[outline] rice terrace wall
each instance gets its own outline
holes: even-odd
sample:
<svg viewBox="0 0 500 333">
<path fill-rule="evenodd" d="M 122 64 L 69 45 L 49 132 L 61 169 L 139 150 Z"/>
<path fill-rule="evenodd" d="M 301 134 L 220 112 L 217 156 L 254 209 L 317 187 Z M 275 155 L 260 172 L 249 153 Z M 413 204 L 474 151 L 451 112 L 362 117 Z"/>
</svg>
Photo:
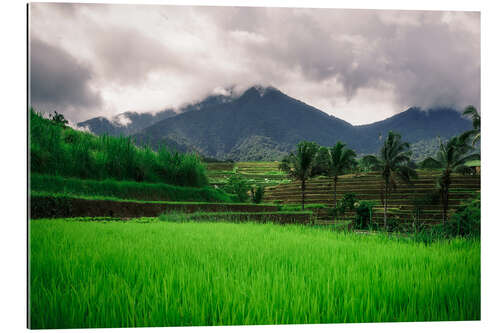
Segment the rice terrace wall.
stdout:
<svg viewBox="0 0 500 333">
<path fill-rule="evenodd" d="M 101 216 L 120 217 L 156 217 L 167 212 L 177 211 L 185 213 L 192 213 L 197 211 L 212 212 L 278 212 L 278 206 L 266 205 L 230 204 L 218 203 L 177 203 L 155 202 L 139 202 L 127 200 L 96 200 L 59 196 L 32 196 L 30 201 L 31 213 L 31 218 L 66 217 L 97 217 Z"/>
</svg>

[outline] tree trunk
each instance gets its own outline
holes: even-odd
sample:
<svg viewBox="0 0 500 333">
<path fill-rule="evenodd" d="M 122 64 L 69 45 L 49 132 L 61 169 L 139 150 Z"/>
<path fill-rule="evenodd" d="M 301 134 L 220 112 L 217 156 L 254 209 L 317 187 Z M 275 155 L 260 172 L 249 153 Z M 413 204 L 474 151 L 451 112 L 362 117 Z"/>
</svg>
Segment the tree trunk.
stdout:
<svg viewBox="0 0 500 333">
<path fill-rule="evenodd" d="M 337 192 L 336 194 L 337 182 L 338 180 L 336 176 L 334 178 L 334 196 L 335 208 L 337 208 Z"/>
<path fill-rule="evenodd" d="M 447 223 L 447 214 L 449 203 L 449 188 L 451 184 L 451 171 L 447 170 L 446 170 L 442 180 L 441 198 L 443 207 L 442 214 L 443 224 Z"/>
<path fill-rule="evenodd" d="M 336 194 L 337 180 L 338 180 L 336 176 L 334 178 L 334 196 L 335 208 L 337 208 L 337 192 Z M 338 213 L 336 210 L 334 217 L 334 221 L 335 223 L 335 218 L 338 217 Z"/>
<path fill-rule="evenodd" d="M 447 223 L 447 215 L 449 197 L 448 190 L 449 189 L 445 189 L 443 192 L 443 224 Z"/>
<path fill-rule="evenodd" d="M 389 184 L 385 183 L 385 187 L 384 202 L 384 227 L 387 231 L 387 210 L 388 192 L 388 185 Z"/>
<path fill-rule="evenodd" d="M 305 193 L 306 187 L 305 180 L 302 180 L 301 186 L 302 196 L 302 210 L 306 209 L 305 208 Z"/>
</svg>

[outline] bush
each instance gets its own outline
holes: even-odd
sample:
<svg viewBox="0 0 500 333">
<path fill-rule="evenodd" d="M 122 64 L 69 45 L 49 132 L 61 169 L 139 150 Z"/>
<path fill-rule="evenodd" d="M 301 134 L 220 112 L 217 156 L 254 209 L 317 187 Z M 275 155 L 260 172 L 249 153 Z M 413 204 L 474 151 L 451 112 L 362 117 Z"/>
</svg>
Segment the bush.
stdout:
<svg viewBox="0 0 500 333">
<path fill-rule="evenodd" d="M 336 218 L 344 215 L 346 211 L 350 211 L 354 210 L 355 206 L 356 201 L 357 203 L 356 194 L 354 193 L 345 193 L 341 200 L 339 200 L 337 206 L 332 208 L 329 210 L 329 214 L 333 215 L 334 218 Z"/>
<path fill-rule="evenodd" d="M 248 180 L 239 174 L 235 173 L 229 177 L 223 189 L 228 193 L 236 195 L 238 202 L 245 202 L 249 200 L 249 196 L 248 192 L 249 192 L 251 188 L 249 184 Z"/>
<path fill-rule="evenodd" d="M 442 227 L 443 234 L 447 237 L 457 237 L 457 236 L 469 238 L 480 238 L 480 221 L 481 217 L 480 196 L 459 207 L 455 213 Z"/>
<path fill-rule="evenodd" d="M 262 185 L 260 185 L 256 187 L 252 187 L 251 192 L 252 198 L 252 202 L 256 204 L 257 204 L 261 203 L 264 193 L 264 189 Z"/>
<path fill-rule="evenodd" d="M 414 238 L 417 241 L 421 241 L 425 243 L 430 243 L 433 241 L 441 239 L 448 239 L 456 237 L 473 238 L 480 238 L 480 195 L 476 198 L 471 200 L 465 204 L 461 205 L 446 223 L 437 225 L 430 228 L 423 229 L 415 233 Z"/>
<path fill-rule="evenodd" d="M 432 158 L 428 157 L 419 163 L 419 167 L 423 169 L 437 169 L 441 168 L 441 164 Z"/>
<path fill-rule="evenodd" d="M 375 226 L 372 222 L 373 208 L 377 203 L 374 201 L 362 200 L 355 203 L 354 206 L 356 213 L 355 227 L 358 229 L 365 229 L 372 228 Z"/>
</svg>

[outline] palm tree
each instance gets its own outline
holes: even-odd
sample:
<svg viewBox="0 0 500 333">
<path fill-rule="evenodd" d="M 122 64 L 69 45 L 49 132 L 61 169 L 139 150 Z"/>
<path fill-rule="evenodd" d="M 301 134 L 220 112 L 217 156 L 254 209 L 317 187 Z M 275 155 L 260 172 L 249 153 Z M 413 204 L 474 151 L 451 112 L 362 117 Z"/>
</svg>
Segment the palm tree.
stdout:
<svg viewBox="0 0 500 333">
<path fill-rule="evenodd" d="M 294 153 L 291 153 L 283 159 L 279 166 L 279 169 L 287 173 L 290 178 L 301 181 L 302 203 L 302 208 L 304 211 L 305 199 L 306 181 L 314 175 L 313 169 L 316 162 L 316 157 L 319 147 L 316 143 L 312 142 L 303 141 L 296 145 L 298 150 Z"/>
<path fill-rule="evenodd" d="M 411 152 L 409 149 L 409 143 L 401 141 L 401 135 L 390 131 L 381 149 L 379 159 L 372 155 L 369 155 L 363 158 L 376 169 L 381 171 L 381 175 L 383 179 L 383 185 L 384 223 L 384 227 L 387 227 L 388 198 L 392 191 L 397 188 L 396 178 L 406 183 L 411 183 L 411 178 L 416 178 L 417 176 L 415 170 L 409 167 Z"/>
<path fill-rule="evenodd" d="M 446 223 L 449 199 L 449 191 L 452 181 L 452 173 L 456 172 L 459 173 L 465 173 L 467 169 L 465 162 L 472 160 L 479 159 L 480 155 L 476 153 L 469 154 L 474 148 L 468 144 L 469 132 L 466 132 L 461 135 L 451 138 L 446 144 L 440 143 L 440 147 L 434 162 L 439 163 L 442 173 L 439 177 L 438 180 L 442 205 L 442 215 L 443 223 Z"/>
<path fill-rule="evenodd" d="M 480 122 L 481 122 L 479 113 L 478 112 L 474 106 L 470 105 L 463 111 L 463 115 L 468 116 L 471 118 L 473 127 L 474 129 L 468 132 L 465 132 L 469 135 L 474 135 L 473 139 L 472 140 L 472 145 L 476 145 L 475 144 L 479 139 L 480 141 Z"/>
<path fill-rule="evenodd" d="M 335 207 L 337 207 L 337 195 L 336 188 L 337 190 L 338 177 L 346 172 L 355 165 L 356 161 L 355 160 L 356 153 L 351 149 L 347 149 L 345 144 L 341 142 L 337 142 L 335 146 L 329 149 L 329 155 L 327 173 L 329 176 L 333 177 L 334 193 L 334 197 Z"/>
</svg>

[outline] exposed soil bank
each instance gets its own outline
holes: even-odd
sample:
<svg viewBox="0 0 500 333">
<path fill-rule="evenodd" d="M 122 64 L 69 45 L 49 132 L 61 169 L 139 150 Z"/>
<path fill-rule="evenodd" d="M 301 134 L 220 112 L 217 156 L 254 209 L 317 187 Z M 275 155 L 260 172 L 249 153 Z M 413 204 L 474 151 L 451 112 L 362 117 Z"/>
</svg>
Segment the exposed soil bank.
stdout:
<svg viewBox="0 0 500 333">
<path fill-rule="evenodd" d="M 96 217 L 100 216 L 119 217 L 154 217 L 169 211 L 178 211 L 188 213 L 199 211 L 214 212 L 277 212 L 279 207 L 268 205 L 234 204 L 212 203 L 207 204 L 199 203 L 167 203 L 135 202 L 104 200 L 93 200 L 77 198 L 44 196 L 32 196 L 30 199 L 30 208 L 31 218 L 52 218 L 75 217 Z"/>
</svg>

